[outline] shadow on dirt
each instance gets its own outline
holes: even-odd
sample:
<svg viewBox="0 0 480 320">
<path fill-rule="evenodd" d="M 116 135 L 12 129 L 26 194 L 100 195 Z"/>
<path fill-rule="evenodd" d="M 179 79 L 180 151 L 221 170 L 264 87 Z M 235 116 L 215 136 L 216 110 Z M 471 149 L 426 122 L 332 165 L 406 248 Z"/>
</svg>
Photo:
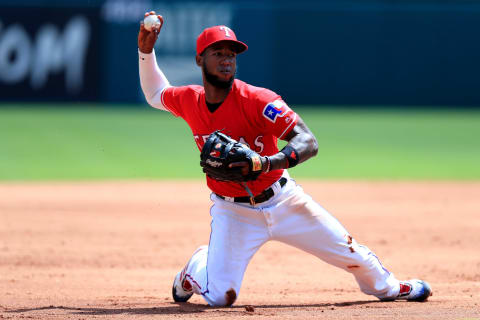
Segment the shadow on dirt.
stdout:
<svg viewBox="0 0 480 320">
<path fill-rule="evenodd" d="M 53 306 L 34 308 L 30 308 L 7 310 L 4 312 L 11 313 L 22 313 L 45 310 L 60 310 L 71 311 L 71 314 L 84 315 L 105 315 L 128 314 L 184 314 L 199 313 L 207 311 L 210 312 L 215 312 L 216 310 L 224 312 L 245 312 L 247 305 L 236 305 L 229 307 L 212 307 L 203 304 L 181 303 L 174 303 L 172 302 L 165 306 L 154 307 L 150 308 L 97 308 L 91 307 L 87 308 L 77 307 Z M 251 305 L 257 310 L 261 310 L 289 308 L 303 308 L 308 309 L 344 307 L 359 305 L 383 303 L 381 301 L 369 300 L 367 301 L 358 301 L 335 303 L 307 304 L 273 305 Z"/>
</svg>

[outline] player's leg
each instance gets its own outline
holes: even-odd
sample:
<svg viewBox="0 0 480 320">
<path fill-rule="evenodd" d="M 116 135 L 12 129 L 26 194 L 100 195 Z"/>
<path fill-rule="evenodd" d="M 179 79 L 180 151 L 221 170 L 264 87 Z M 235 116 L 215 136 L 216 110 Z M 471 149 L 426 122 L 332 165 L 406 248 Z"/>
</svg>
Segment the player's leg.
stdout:
<svg viewBox="0 0 480 320">
<path fill-rule="evenodd" d="M 212 194 L 213 205 L 211 209 L 212 222 L 210 239 L 208 247 L 199 248 L 194 254 L 183 270 L 176 277 L 173 290 L 187 299 L 180 299 L 173 297 L 177 301 L 186 301 L 193 293 L 201 294 L 208 303 L 213 306 L 232 305 L 239 293 L 245 270 L 250 260 L 257 251 L 269 238 L 264 218 L 257 211 L 245 206 L 231 203 L 220 199 Z"/>
<path fill-rule="evenodd" d="M 272 220 L 271 222 L 274 227 L 272 231 L 272 238 L 291 245 L 312 254 L 329 263 L 345 270 L 353 274 L 361 289 L 364 293 L 376 296 L 381 299 L 389 299 L 397 297 L 400 289 L 399 281 L 381 263 L 375 254 L 365 246 L 359 245 L 336 219 L 309 196 L 291 180 L 278 196 L 282 199 L 276 202 L 281 205 L 265 209 Z"/>
</svg>

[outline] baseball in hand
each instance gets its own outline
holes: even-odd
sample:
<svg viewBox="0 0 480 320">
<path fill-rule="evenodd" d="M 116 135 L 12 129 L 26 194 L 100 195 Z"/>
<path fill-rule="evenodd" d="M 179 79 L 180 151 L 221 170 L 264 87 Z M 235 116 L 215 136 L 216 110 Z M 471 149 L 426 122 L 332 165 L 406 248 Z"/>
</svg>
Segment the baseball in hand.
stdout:
<svg viewBox="0 0 480 320">
<path fill-rule="evenodd" d="M 144 18 L 144 26 L 146 30 L 151 31 L 161 25 L 161 21 L 159 19 L 157 15 L 148 15 L 148 16 Z"/>
</svg>

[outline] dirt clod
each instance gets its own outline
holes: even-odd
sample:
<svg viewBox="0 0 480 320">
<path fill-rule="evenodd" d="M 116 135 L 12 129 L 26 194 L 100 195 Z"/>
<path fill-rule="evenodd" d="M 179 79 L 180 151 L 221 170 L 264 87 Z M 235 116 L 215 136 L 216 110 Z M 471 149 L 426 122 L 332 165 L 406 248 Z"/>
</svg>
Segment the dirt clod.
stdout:
<svg viewBox="0 0 480 320">
<path fill-rule="evenodd" d="M 245 305 L 245 310 L 248 312 L 255 312 L 255 310 L 253 306 L 249 305 L 247 305 L 246 307 Z"/>
</svg>

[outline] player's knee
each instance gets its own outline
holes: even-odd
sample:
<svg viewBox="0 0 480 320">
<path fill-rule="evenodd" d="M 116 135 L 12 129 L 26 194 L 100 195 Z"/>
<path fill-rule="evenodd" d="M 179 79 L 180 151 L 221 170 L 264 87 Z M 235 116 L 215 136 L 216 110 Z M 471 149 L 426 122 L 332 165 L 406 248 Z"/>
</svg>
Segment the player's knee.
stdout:
<svg viewBox="0 0 480 320">
<path fill-rule="evenodd" d="M 207 300 L 210 305 L 215 307 L 230 306 L 234 303 L 237 297 L 236 291 L 232 288 L 229 289 L 223 292 L 223 290 L 215 293 L 213 292 L 209 292 L 208 297 L 206 297 Z"/>
<path fill-rule="evenodd" d="M 225 296 L 226 306 L 231 306 L 236 301 L 237 295 L 234 289 L 230 288 L 230 289 L 226 291 Z"/>
</svg>

